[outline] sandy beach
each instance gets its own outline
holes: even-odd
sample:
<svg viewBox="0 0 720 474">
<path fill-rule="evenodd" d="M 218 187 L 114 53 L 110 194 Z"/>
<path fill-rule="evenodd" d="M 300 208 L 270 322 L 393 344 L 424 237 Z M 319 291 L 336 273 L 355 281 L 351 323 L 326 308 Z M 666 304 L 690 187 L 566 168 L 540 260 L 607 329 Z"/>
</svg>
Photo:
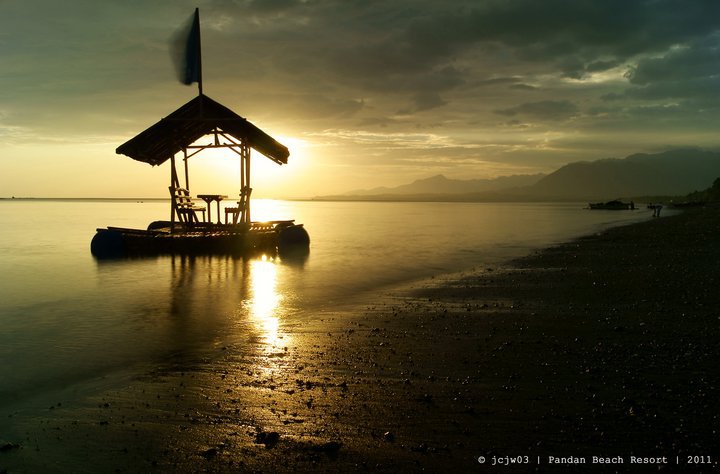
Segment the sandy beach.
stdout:
<svg viewBox="0 0 720 474">
<path fill-rule="evenodd" d="M 632 468 L 675 471 L 678 465 L 701 473 L 716 468 L 718 459 L 720 326 L 719 258 L 720 208 L 703 208 L 614 229 L 551 248 L 503 265 L 435 279 L 370 301 L 362 308 L 319 316 L 313 323 L 284 327 L 288 337 L 274 347 L 262 344 L 217 347 L 205 360 L 168 359 L 166 363 L 116 380 L 95 381 L 90 389 L 72 391 L 35 411 L 19 410 L 5 419 L 13 430 L 0 433 L 0 472 L 378 472 L 570 471 L 580 462 L 621 473 Z"/>
</svg>

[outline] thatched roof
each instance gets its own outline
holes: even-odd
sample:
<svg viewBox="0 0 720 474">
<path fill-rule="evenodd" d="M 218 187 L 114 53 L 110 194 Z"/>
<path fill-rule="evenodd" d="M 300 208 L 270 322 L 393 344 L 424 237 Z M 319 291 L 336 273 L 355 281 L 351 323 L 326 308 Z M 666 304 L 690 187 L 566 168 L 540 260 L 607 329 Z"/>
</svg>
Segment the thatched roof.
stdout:
<svg viewBox="0 0 720 474">
<path fill-rule="evenodd" d="M 117 148 L 116 153 L 126 155 L 133 159 L 153 165 L 160 165 L 180 151 L 203 136 L 212 132 L 216 127 L 237 140 L 245 140 L 254 149 L 279 164 L 286 164 L 289 154 L 289 150 L 251 123 L 224 106 L 204 95 L 200 95 L 171 114 Z"/>
</svg>

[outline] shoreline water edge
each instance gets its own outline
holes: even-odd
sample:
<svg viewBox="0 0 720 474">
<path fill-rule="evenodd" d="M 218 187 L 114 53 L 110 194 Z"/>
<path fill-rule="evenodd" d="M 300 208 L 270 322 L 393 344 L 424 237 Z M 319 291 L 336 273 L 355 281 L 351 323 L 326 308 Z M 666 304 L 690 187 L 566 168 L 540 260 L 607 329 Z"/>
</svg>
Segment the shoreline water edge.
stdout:
<svg viewBox="0 0 720 474">
<path fill-rule="evenodd" d="M 203 360 L 174 359 L 118 383 L 98 381 L 96 388 L 73 398 L 73 391 L 35 411 L 18 410 L 4 417 L 8 430 L 0 433 L 0 472 L 320 472 L 454 470 L 571 470 L 577 464 L 674 467 L 703 471 L 717 467 L 720 374 L 715 367 L 720 356 L 717 236 L 720 232 L 720 207 L 707 207 L 608 230 L 536 252 L 501 266 L 428 281 L 412 289 L 377 298 L 376 304 L 348 312 L 319 314 L 317 320 L 283 329 L 288 336 L 281 343 L 221 346 Z"/>
</svg>

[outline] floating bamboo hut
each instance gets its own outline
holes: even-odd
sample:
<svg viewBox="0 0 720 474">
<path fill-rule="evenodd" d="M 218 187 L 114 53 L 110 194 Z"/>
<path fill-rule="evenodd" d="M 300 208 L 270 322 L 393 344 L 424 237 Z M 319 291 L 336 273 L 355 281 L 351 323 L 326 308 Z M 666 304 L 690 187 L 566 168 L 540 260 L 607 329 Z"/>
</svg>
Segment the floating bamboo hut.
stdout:
<svg viewBox="0 0 720 474">
<path fill-rule="evenodd" d="M 213 100 L 203 93 L 200 60 L 199 14 L 197 9 L 187 43 L 184 83 L 198 82 L 198 96 L 117 148 L 115 152 L 156 167 L 170 161 L 169 195 L 170 199 L 170 220 L 153 221 L 146 229 L 132 229 L 115 227 L 99 228 L 91 242 L 91 252 L 98 258 L 148 254 L 232 254 L 269 253 L 305 250 L 309 247 L 309 237 L 303 226 L 291 220 L 256 222 L 251 220 L 251 150 L 255 150 L 278 165 L 288 164 L 289 150 L 266 133 L 228 108 Z M 188 160 L 202 151 L 217 148 L 230 150 L 238 156 L 240 163 L 239 195 L 234 205 L 223 208 L 222 216 L 220 202 L 229 198 L 220 194 L 204 194 L 193 197 L 191 193 Z M 182 170 L 179 174 L 177 162 L 181 159 Z M 200 143 L 204 136 L 209 141 Z M 213 206 L 217 216 L 212 217 Z M 194 198 L 203 200 L 204 206 Z"/>
</svg>

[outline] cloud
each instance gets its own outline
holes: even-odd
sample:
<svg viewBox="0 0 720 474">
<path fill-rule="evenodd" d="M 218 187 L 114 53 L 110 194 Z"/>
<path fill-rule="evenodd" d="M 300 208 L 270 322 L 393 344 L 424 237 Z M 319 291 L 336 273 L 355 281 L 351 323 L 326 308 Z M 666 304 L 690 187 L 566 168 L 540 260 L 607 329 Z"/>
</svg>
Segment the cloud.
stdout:
<svg viewBox="0 0 720 474">
<path fill-rule="evenodd" d="M 363 101 L 351 99 L 338 99 L 319 94 L 293 94 L 285 96 L 281 96 L 271 97 L 269 101 L 264 104 L 275 110 L 284 110 L 289 114 L 296 116 L 301 116 L 306 120 L 330 120 L 343 117 L 349 117 L 354 115 L 364 107 Z"/>
<path fill-rule="evenodd" d="M 512 91 L 530 91 L 540 87 L 535 79 L 552 75 L 580 80 L 595 74 L 613 70 L 626 63 L 636 64 L 630 83 L 637 85 L 660 72 L 656 57 L 671 48 L 695 42 L 698 54 L 710 54 L 702 40 L 719 28 L 714 18 L 720 17 L 720 3 L 703 1 L 668 0 L 628 2 L 624 0 L 566 2 L 562 0 L 535 1 L 529 0 L 428 2 L 430 1 L 402 1 L 395 2 L 312 2 L 296 1 L 252 2 L 212 2 L 217 11 L 210 15 L 233 15 L 237 28 L 223 32 L 226 44 L 235 48 L 233 37 L 245 44 L 249 36 L 240 26 L 255 28 L 249 47 L 266 47 L 269 59 L 261 67 L 295 80 L 305 88 L 310 79 L 317 87 L 326 87 L 325 95 L 339 102 L 350 97 L 382 97 L 387 106 L 388 116 L 397 111 L 418 112 L 452 104 L 454 93 L 469 84 L 498 85 L 505 80 Z M 558 88 L 548 101 L 566 104 L 548 109 L 546 113 L 517 109 L 507 105 L 490 109 L 554 120 L 575 114 Z M 605 97 L 622 96 L 621 90 L 604 91 Z M 512 72 L 504 76 L 497 71 Z"/>
<path fill-rule="evenodd" d="M 654 101 L 681 100 L 697 102 L 698 105 L 706 107 L 716 105 L 720 102 L 720 97 L 718 97 L 718 91 L 720 91 L 720 77 L 703 77 L 695 78 L 679 81 L 669 81 L 657 82 L 640 87 L 628 88 L 622 97 L 628 99 L 639 99 L 645 101 Z"/>
<path fill-rule="evenodd" d="M 689 2 L 678 0 L 643 1 L 609 0 L 600 2 L 583 0 L 569 2 L 562 0 L 549 0 L 541 2 L 530 0 L 487 1 L 479 5 L 469 3 L 436 15 L 427 15 L 415 19 L 396 43 L 402 45 L 409 56 L 421 58 L 425 64 L 432 65 L 445 60 L 450 56 L 481 44 L 495 43 L 503 46 L 509 53 L 522 60 L 552 62 L 556 64 L 574 64 L 573 68 L 566 68 L 566 75 L 580 77 L 586 73 L 607 70 L 636 55 L 656 51 L 662 51 L 675 44 L 681 44 L 717 30 L 716 18 L 720 17 L 720 4 L 709 1 Z"/>
<path fill-rule="evenodd" d="M 448 137 L 429 133 L 384 133 L 361 130 L 337 129 L 330 129 L 312 135 L 322 137 L 333 142 L 350 142 L 367 146 L 374 146 L 386 149 L 428 149 L 445 148 L 452 145 Z"/>
<path fill-rule="evenodd" d="M 545 120 L 556 121 L 568 119 L 578 114 L 578 107 L 574 104 L 568 101 L 559 101 L 545 100 L 547 101 L 530 102 L 522 104 L 518 106 L 500 110 L 496 110 L 495 113 L 507 116 L 514 116 L 519 115 L 538 120 Z"/>
<path fill-rule="evenodd" d="M 344 130 L 343 148 L 331 147 L 338 163 L 351 153 L 361 167 L 366 151 L 403 146 L 403 160 L 436 156 L 421 149 L 439 150 L 438 140 L 417 138 L 429 130 L 446 143 L 467 143 L 459 152 L 446 145 L 439 159 L 466 163 L 471 144 L 478 159 L 546 171 L 563 159 L 589 158 L 607 148 L 633 152 L 661 141 L 650 135 L 657 129 L 664 143 L 688 143 L 688 130 L 699 130 L 693 139 L 705 143 L 720 142 L 709 129 L 720 120 L 720 5 L 716 0 L 446 0 L 395 0 L 391 2 L 348 0 L 203 0 L 202 4 L 204 92 L 271 132 L 327 140 L 324 130 Z M 170 38 L 194 10 L 196 4 L 186 0 L 151 2 L 103 2 L 80 0 L 65 3 L 37 0 L 32 7 L 20 0 L 4 0 L 0 28 L 2 128 L 0 142 L 18 138 L 81 141 L 86 137 L 132 136 L 196 95 L 196 89 L 176 83 L 167 49 Z M 376 166 L 398 166 L 400 157 L 388 152 Z"/>
<path fill-rule="evenodd" d="M 714 34 L 708 38 L 704 38 L 686 45 L 672 47 L 663 56 L 640 59 L 627 75 L 630 83 L 636 85 L 645 85 L 660 82 L 676 82 L 694 79 L 712 78 L 720 75 L 720 34 Z"/>
<path fill-rule="evenodd" d="M 401 116 L 415 114 L 413 113 L 429 110 L 446 105 L 448 103 L 441 98 L 439 94 L 434 92 L 419 92 L 412 97 L 413 107 L 402 109 L 396 113 Z"/>
<path fill-rule="evenodd" d="M 519 84 L 514 84 L 510 86 L 510 89 L 520 90 L 533 91 L 538 90 L 538 87 L 527 84 L 521 83 L 517 83 Z"/>
</svg>

